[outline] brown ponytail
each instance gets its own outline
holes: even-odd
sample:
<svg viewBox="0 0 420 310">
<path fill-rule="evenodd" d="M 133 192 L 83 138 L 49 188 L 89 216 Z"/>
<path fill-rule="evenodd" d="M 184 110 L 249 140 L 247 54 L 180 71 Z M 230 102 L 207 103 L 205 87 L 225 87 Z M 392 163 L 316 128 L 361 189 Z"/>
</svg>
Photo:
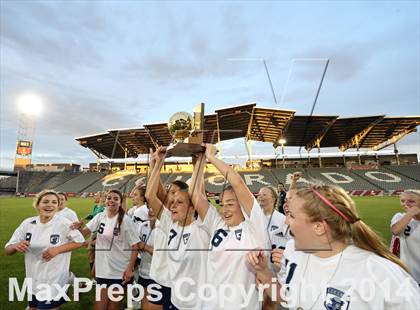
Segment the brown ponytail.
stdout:
<svg viewBox="0 0 420 310">
<path fill-rule="evenodd" d="M 358 247 L 376 254 L 395 263 L 408 272 L 406 266 L 402 263 L 400 259 L 390 252 L 376 232 L 359 218 L 354 202 L 344 189 L 337 186 L 329 185 L 317 185 L 310 188 L 298 189 L 295 195 L 305 200 L 304 211 L 312 222 L 321 221 L 327 222 L 330 229 L 332 239 L 344 242 L 347 244 L 353 244 Z M 327 202 L 331 203 L 336 209 L 330 206 Z"/>
</svg>

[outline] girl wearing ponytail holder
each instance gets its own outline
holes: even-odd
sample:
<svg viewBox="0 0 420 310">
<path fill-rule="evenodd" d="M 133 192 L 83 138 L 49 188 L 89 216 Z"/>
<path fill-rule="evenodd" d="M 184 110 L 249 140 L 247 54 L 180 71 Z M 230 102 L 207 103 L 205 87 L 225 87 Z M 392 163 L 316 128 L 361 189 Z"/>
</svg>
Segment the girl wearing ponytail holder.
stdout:
<svg viewBox="0 0 420 310">
<path fill-rule="evenodd" d="M 272 259 L 281 269 L 276 279 L 272 279 L 265 252 L 257 250 L 248 253 L 247 259 L 256 272 L 257 284 L 265 284 L 267 294 L 275 301 L 290 309 L 305 310 L 314 309 L 343 310 L 366 309 L 420 309 L 420 289 L 401 261 L 389 251 L 374 231 L 358 217 L 354 202 L 342 188 L 335 186 L 314 186 L 310 188 L 299 189 L 287 203 L 289 212 L 286 221 L 295 239 L 288 242 L 283 254 Z"/>
</svg>

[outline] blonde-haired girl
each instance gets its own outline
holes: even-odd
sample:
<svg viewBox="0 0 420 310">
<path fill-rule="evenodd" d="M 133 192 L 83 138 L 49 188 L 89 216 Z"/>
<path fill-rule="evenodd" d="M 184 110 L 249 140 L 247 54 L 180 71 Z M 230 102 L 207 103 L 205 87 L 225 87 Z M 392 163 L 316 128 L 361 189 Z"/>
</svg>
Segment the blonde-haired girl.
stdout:
<svg viewBox="0 0 420 310">
<path fill-rule="evenodd" d="M 420 193 L 412 191 L 405 191 L 400 196 L 400 203 L 405 212 L 406 213 L 398 213 L 394 215 L 391 221 L 391 229 L 393 236 L 398 238 L 400 243 L 400 258 L 407 266 L 409 270 L 419 285 L 420 285 Z"/>
<path fill-rule="evenodd" d="M 281 275 L 276 284 L 280 298 L 291 309 L 380 309 L 420 309 L 420 292 L 419 288 L 400 260 L 391 253 L 372 229 L 358 217 L 354 202 L 343 189 L 335 186 L 318 186 L 298 190 L 288 204 L 289 210 L 287 221 L 294 236 L 294 247 L 290 249 L 291 242 L 286 246 L 287 260 L 283 260 Z M 248 254 L 248 260 L 255 269 L 259 283 L 271 284 L 271 276 L 263 252 L 253 251 Z M 273 297 L 272 290 L 268 288 L 267 293 Z"/>
<path fill-rule="evenodd" d="M 56 216 L 59 204 L 59 198 L 56 192 L 52 190 L 44 190 L 38 194 L 34 201 L 34 206 L 39 215 L 25 219 L 15 231 L 9 241 L 5 246 L 5 251 L 6 255 L 12 255 L 17 252 L 21 252 L 25 254 L 25 261 L 26 279 L 32 280 L 32 285 L 28 285 L 28 289 L 29 309 L 58 309 L 65 301 L 55 284 L 62 288 L 68 283 L 70 260 L 70 251 L 74 250 L 83 246 L 84 238 L 80 232 L 70 228 L 71 222 L 67 219 L 60 216 Z"/>
</svg>

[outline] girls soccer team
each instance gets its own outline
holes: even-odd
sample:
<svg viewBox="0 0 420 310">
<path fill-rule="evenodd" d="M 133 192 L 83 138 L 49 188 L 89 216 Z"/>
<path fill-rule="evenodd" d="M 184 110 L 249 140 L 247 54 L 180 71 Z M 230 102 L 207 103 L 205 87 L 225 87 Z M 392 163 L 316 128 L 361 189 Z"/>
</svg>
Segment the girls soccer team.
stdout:
<svg viewBox="0 0 420 310">
<path fill-rule="evenodd" d="M 257 200 L 236 171 L 217 157 L 215 147 L 207 143 L 205 154 L 199 155 L 196 161 L 190 187 L 182 181 L 174 181 L 166 193 L 160 181 L 160 173 L 165 157 L 165 148 L 159 148 L 151 156 L 149 181 L 145 190 L 139 186 L 132 193 L 133 203 L 139 206 L 130 211 L 131 219 L 124 210 L 124 197 L 118 190 L 110 190 L 106 196 L 105 211 L 95 215 L 85 227 L 76 219 L 73 223 L 58 213 L 60 204 L 65 211 L 67 198 L 49 190 L 39 193 L 34 204 L 39 216 L 25 219 L 5 246 L 7 256 L 22 251 L 25 255 L 26 277 L 33 280 L 29 304 L 30 309 L 57 309 L 65 302 L 52 284 L 65 285 L 68 280 L 71 251 L 84 245 L 84 237 L 96 231 L 95 262 L 97 285 L 101 285 L 100 296 L 95 302 L 95 309 L 120 309 L 121 303 L 110 300 L 107 288 L 112 285 L 125 286 L 132 282 L 135 269 L 139 271 L 135 279 L 147 292 L 141 302 L 141 309 L 273 309 L 277 307 L 295 309 L 420 309 L 420 195 L 416 192 L 406 192 L 401 195 L 401 203 L 405 213 L 398 213 L 391 219 L 391 231 L 401 242 L 401 260 L 390 253 L 370 227 L 359 218 L 353 201 L 343 189 L 333 186 L 313 186 L 292 191 L 285 204 L 286 217 L 275 210 L 277 193 L 270 187 L 261 188 Z M 204 168 L 206 161 L 214 165 L 231 184 L 221 192 L 221 206 L 219 210 L 207 200 L 204 185 Z M 41 282 L 51 286 L 49 294 L 43 295 L 36 289 Z M 153 298 L 147 288 L 151 285 L 158 286 L 161 298 Z M 140 210 L 148 210 L 148 216 L 137 216 L 141 220 L 133 221 Z"/>
</svg>

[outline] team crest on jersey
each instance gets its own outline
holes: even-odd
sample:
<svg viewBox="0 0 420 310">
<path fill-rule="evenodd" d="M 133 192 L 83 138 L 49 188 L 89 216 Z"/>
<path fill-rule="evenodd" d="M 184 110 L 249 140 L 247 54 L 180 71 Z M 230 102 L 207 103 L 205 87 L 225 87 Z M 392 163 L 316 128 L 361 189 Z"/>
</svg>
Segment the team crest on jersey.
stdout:
<svg viewBox="0 0 420 310">
<path fill-rule="evenodd" d="M 114 236 L 118 236 L 120 231 L 119 227 L 114 227 L 113 234 Z"/>
<path fill-rule="evenodd" d="M 184 244 L 187 244 L 188 241 L 190 236 L 190 233 L 187 233 L 183 235 L 183 240 Z"/>
<path fill-rule="evenodd" d="M 271 231 L 273 231 L 279 228 L 278 226 L 274 225 L 272 226 L 271 227 Z"/>
<path fill-rule="evenodd" d="M 235 235 L 237 240 L 241 240 L 242 233 L 242 229 L 237 229 L 239 230 L 235 230 Z"/>
<path fill-rule="evenodd" d="M 350 302 L 347 295 L 342 291 L 335 288 L 329 287 L 328 286 L 326 293 L 326 297 L 324 303 L 325 309 L 330 310 L 347 310 L 349 307 Z"/>
<path fill-rule="evenodd" d="M 54 245 L 58 243 L 60 238 L 61 237 L 57 234 L 54 234 L 50 236 L 50 243 Z"/>
<path fill-rule="evenodd" d="M 31 241 L 32 233 L 28 232 L 27 231 L 25 238 L 26 241 L 30 242 Z"/>
</svg>

